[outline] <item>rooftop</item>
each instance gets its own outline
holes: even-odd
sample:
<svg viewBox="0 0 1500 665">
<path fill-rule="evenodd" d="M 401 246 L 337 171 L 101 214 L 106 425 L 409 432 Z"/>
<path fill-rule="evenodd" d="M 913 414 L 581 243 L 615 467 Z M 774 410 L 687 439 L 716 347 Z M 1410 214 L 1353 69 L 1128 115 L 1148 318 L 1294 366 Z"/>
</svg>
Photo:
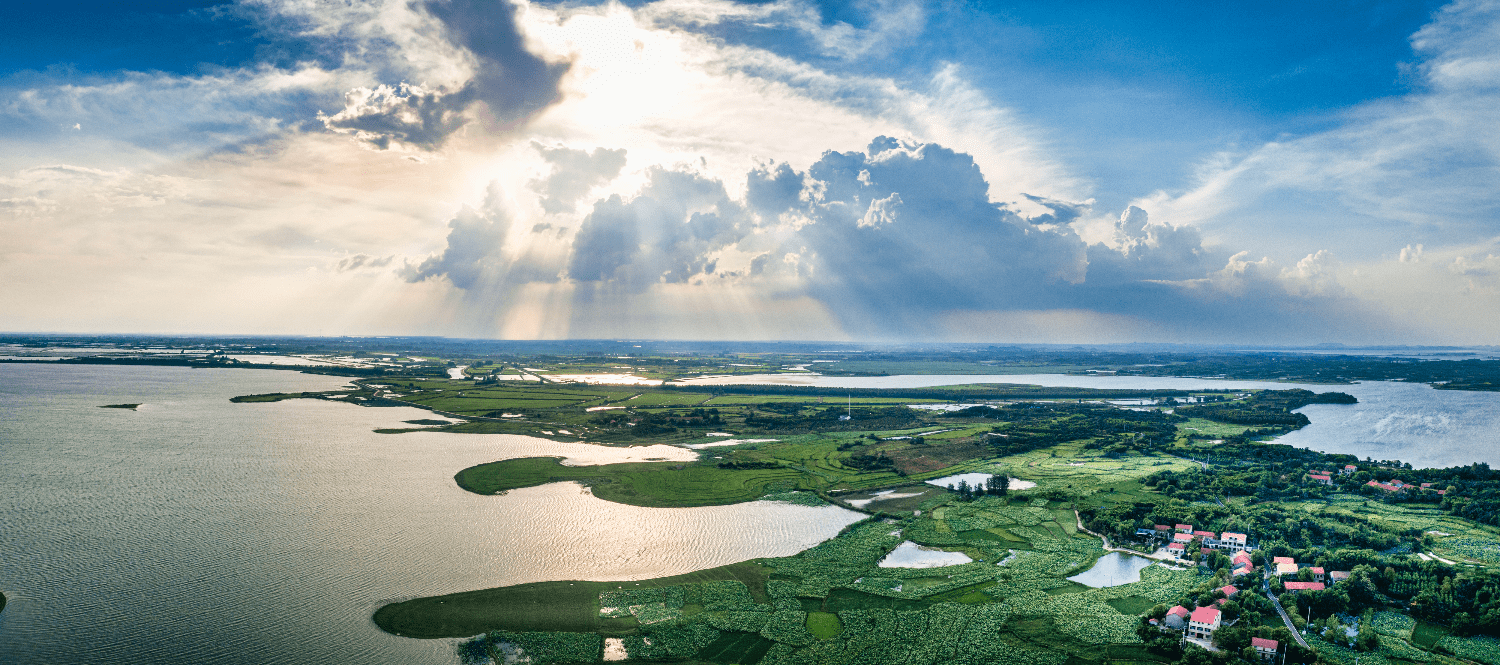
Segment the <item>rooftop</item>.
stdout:
<svg viewBox="0 0 1500 665">
<path fill-rule="evenodd" d="M 1202 624 L 1213 624 L 1219 619 L 1220 611 L 1211 607 L 1201 607 L 1192 611 L 1189 621 Z"/>
</svg>

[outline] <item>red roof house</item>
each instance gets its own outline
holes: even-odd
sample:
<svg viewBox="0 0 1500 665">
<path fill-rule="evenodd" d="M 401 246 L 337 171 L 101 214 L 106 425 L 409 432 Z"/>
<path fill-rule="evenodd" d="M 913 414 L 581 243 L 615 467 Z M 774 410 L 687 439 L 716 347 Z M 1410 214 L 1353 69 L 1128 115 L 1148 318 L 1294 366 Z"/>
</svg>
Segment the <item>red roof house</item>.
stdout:
<svg viewBox="0 0 1500 665">
<path fill-rule="evenodd" d="M 1235 587 L 1231 585 L 1227 585 L 1218 589 L 1225 594 L 1226 598 L 1230 598 L 1234 596 L 1239 590 Z"/>
<path fill-rule="evenodd" d="M 1294 558 L 1290 557 L 1273 557 L 1273 563 L 1278 564 L 1286 563 L 1289 564 L 1294 564 L 1295 562 Z"/>
<path fill-rule="evenodd" d="M 1221 626 L 1221 611 L 1212 607 L 1199 607 L 1191 613 L 1188 623 L 1188 630 L 1189 636 L 1200 639 L 1208 639 L 1212 637 L 1213 632 Z"/>
<path fill-rule="evenodd" d="M 1319 591 L 1325 589 L 1325 584 L 1321 582 L 1286 582 L 1284 585 L 1287 590 L 1292 591 Z"/>
</svg>

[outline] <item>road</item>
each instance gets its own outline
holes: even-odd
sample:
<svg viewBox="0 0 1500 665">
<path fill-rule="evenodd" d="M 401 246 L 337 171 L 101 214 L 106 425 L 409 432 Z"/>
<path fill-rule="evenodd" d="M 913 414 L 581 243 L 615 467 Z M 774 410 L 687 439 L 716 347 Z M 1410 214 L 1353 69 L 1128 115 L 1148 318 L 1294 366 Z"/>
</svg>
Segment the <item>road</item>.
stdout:
<svg viewBox="0 0 1500 665">
<path fill-rule="evenodd" d="M 1305 649 L 1311 649 L 1291 621 L 1289 616 L 1277 599 L 1270 591 L 1268 582 L 1264 586 L 1265 595 L 1271 600 L 1273 605 L 1296 641 Z"/>
</svg>

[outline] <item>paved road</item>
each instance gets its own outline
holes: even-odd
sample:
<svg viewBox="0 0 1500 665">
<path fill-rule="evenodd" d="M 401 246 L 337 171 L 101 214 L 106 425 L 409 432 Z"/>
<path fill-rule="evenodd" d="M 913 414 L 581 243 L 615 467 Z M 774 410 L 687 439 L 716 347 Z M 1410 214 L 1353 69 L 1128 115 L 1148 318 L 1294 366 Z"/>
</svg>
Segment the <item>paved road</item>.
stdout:
<svg viewBox="0 0 1500 665">
<path fill-rule="evenodd" d="M 1289 616 L 1279 602 L 1279 600 L 1271 593 L 1268 584 L 1264 588 L 1265 594 L 1270 600 L 1294 638 L 1304 649 L 1311 649 L 1291 621 Z"/>
</svg>

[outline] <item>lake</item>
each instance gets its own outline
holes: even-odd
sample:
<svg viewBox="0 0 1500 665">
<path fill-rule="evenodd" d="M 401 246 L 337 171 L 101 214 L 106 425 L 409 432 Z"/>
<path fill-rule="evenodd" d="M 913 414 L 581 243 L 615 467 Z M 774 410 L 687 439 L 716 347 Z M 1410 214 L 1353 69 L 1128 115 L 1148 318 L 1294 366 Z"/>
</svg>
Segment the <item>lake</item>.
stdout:
<svg viewBox="0 0 1500 665">
<path fill-rule="evenodd" d="M 1279 438 L 1276 442 L 1326 452 L 1345 453 L 1378 460 L 1397 459 L 1417 467 L 1446 467 L 1481 462 L 1500 468 L 1500 392 L 1437 390 L 1426 384 L 1399 382 L 1365 382 L 1331 385 L 1169 377 L 1085 376 L 1054 374 L 1008 375 L 921 375 L 850 377 L 769 374 L 695 379 L 684 383 L 716 385 L 742 383 L 769 385 L 803 385 L 839 388 L 911 388 L 975 384 L 1010 384 L 1107 389 L 1233 390 L 1305 388 L 1317 392 L 1339 391 L 1356 396 L 1359 405 L 1311 405 L 1298 410 L 1309 417 L 1311 425 Z"/>
<path fill-rule="evenodd" d="M 420 641 L 385 635 L 370 623 L 371 612 L 388 601 L 534 581 L 562 579 L 632 580 L 680 573 L 762 556 L 786 556 L 826 539 L 863 515 L 833 507 L 814 508 L 767 502 L 689 509 L 640 508 L 600 501 L 575 484 L 551 484 L 489 498 L 464 492 L 451 479 L 459 468 L 513 456 L 558 455 L 577 463 L 664 457 L 683 453 L 564 444 L 522 436 L 425 433 L 378 435 L 371 430 L 432 415 L 414 408 L 369 408 L 313 400 L 231 405 L 234 394 L 338 389 L 345 379 L 272 370 L 0 364 L 0 588 L 11 600 L 0 616 L 0 662 L 223 663 L 453 663 L 452 640 Z M 1361 404 L 1306 406 L 1312 425 L 1280 439 L 1288 444 L 1425 465 L 1500 463 L 1500 395 L 1388 382 L 1326 386 L 1171 378 L 969 375 L 938 377 L 791 377 L 784 381 L 856 388 L 1012 382 L 1054 386 L 1209 389 L 1304 387 L 1352 393 Z M 141 410 L 101 409 L 100 405 L 138 402 Z"/>
<path fill-rule="evenodd" d="M 577 484 L 563 483 L 512 491 L 504 496 L 479 496 L 459 490 L 451 477 L 463 467 L 507 457 L 549 454 L 601 461 L 694 454 L 688 451 L 561 444 L 524 436 L 427 433 L 380 435 L 371 430 L 431 415 L 415 408 L 373 408 L 311 400 L 233 404 L 227 398 L 238 394 L 336 389 L 347 380 L 292 371 L 0 364 L 0 590 L 11 600 L 0 614 L 0 663 L 455 663 L 451 640 L 415 640 L 386 635 L 369 621 L 374 610 L 389 601 L 534 581 L 566 579 L 631 580 L 682 573 L 762 556 L 787 556 L 828 538 L 864 515 L 834 507 L 807 507 L 770 502 L 687 509 L 640 508 L 598 500 Z M 103 409 L 99 405 L 138 402 L 141 410 Z"/>
</svg>

